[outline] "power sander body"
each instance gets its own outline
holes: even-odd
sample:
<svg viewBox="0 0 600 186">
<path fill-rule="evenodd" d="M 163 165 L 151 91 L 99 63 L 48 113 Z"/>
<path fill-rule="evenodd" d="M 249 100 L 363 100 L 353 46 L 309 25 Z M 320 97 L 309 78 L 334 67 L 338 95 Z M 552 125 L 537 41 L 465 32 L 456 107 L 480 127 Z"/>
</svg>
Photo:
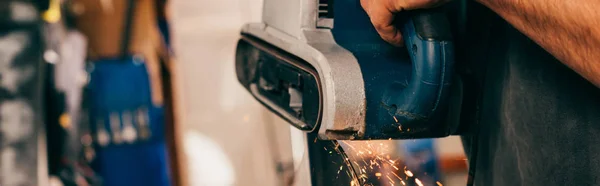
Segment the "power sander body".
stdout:
<svg viewBox="0 0 600 186">
<path fill-rule="evenodd" d="M 444 12 L 439 10 L 426 10 L 410 11 L 396 16 L 397 26 L 402 29 L 405 47 L 396 47 L 387 43 L 380 37 L 357 0 L 303 0 L 297 1 L 265 0 L 262 23 L 251 23 L 243 26 L 236 52 L 236 71 L 239 82 L 260 102 L 267 108 L 301 130 L 318 133 L 319 138 L 327 140 L 407 139 L 443 137 L 451 135 L 457 130 L 462 96 L 461 80 L 454 75 L 454 53 L 452 35 Z"/>
</svg>

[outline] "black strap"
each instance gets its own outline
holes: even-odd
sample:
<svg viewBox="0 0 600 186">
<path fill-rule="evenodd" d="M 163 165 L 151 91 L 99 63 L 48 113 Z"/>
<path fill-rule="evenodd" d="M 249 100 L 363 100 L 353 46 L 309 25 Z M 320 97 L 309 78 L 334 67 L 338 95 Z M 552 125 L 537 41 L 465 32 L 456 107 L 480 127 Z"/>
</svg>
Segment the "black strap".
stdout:
<svg viewBox="0 0 600 186">
<path fill-rule="evenodd" d="M 121 55 L 122 59 L 126 59 L 129 55 L 129 50 L 131 37 L 131 33 L 133 22 L 134 12 L 136 4 L 135 5 L 136 0 L 128 0 L 126 6 L 125 12 L 126 16 L 124 22 L 124 28 L 122 33 L 121 46 Z"/>
</svg>

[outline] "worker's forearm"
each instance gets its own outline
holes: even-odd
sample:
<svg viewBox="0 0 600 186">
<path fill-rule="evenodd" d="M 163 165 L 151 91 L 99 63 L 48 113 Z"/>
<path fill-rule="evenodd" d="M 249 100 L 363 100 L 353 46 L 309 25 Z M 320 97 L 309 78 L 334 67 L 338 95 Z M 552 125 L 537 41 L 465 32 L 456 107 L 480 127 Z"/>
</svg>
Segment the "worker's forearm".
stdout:
<svg viewBox="0 0 600 186">
<path fill-rule="evenodd" d="M 577 1 L 563 0 L 476 0 L 494 11 L 558 59 L 600 88 L 600 1 L 596 0 L 581 0 Z"/>
</svg>

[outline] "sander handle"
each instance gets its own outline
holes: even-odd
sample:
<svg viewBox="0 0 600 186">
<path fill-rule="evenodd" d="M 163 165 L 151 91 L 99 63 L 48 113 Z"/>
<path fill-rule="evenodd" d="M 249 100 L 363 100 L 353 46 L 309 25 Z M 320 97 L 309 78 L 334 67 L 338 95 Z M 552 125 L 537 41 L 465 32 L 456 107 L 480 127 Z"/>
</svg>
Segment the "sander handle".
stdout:
<svg viewBox="0 0 600 186">
<path fill-rule="evenodd" d="M 426 10 L 418 10 L 407 12 L 408 14 L 401 27 L 403 36 L 412 64 L 412 72 L 407 86 L 401 91 L 399 96 L 394 96 L 386 100 L 388 105 L 395 105 L 396 110 L 394 116 L 398 118 L 399 122 L 405 124 L 410 124 L 412 123 L 421 125 L 425 122 L 432 120 L 441 108 L 446 108 L 447 101 L 453 76 L 454 54 L 451 29 L 446 15 L 438 9 L 428 9 Z"/>
</svg>

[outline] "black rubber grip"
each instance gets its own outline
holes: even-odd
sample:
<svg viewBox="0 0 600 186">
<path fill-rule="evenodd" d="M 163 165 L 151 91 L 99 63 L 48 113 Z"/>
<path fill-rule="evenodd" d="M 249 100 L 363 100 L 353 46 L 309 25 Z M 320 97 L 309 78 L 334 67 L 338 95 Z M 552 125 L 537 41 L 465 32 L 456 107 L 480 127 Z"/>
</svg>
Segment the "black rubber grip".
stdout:
<svg viewBox="0 0 600 186">
<path fill-rule="evenodd" d="M 424 40 L 452 40 L 452 35 L 449 23 L 444 13 L 438 10 L 433 10 L 427 9 L 429 10 L 419 10 L 413 11 L 411 17 L 415 27 L 415 31 L 420 38 Z"/>
</svg>

